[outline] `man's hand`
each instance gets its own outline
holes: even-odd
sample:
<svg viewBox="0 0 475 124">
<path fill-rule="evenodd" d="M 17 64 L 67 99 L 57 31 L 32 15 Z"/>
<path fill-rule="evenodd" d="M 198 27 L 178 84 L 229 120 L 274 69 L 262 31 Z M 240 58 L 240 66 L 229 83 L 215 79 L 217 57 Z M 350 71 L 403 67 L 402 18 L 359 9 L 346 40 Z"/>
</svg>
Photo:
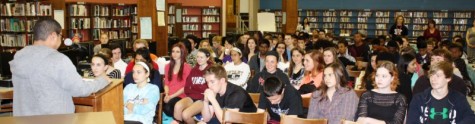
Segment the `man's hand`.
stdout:
<svg viewBox="0 0 475 124">
<path fill-rule="evenodd" d="M 216 93 L 215 93 L 210 89 L 206 89 L 204 93 L 204 95 L 209 101 L 216 100 Z"/>
</svg>

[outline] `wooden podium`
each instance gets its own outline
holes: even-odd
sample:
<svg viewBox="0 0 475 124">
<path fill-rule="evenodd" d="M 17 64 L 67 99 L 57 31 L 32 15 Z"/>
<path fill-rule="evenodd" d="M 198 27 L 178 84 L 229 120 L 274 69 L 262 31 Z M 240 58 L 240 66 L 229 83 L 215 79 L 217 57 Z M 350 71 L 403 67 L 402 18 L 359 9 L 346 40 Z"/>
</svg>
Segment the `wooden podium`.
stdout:
<svg viewBox="0 0 475 124">
<path fill-rule="evenodd" d="M 98 91 L 97 93 L 94 93 L 87 97 L 74 97 L 73 100 L 75 107 L 76 113 L 87 112 L 95 112 L 112 111 L 115 121 L 118 124 L 123 124 L 124 122 L 124 115 L 123 110 L 124 112 L 123 97 L 123 80 L 121 79 L 113 79 L 111 84 L 110 84 L 103 89 Z"/>
</svg>

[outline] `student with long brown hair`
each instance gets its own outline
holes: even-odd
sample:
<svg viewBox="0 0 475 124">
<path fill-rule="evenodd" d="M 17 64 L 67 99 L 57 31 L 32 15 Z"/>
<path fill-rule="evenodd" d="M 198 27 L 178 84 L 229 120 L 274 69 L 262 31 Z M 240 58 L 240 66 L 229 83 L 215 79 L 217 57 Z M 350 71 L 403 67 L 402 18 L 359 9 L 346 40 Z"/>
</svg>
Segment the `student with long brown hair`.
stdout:
<svg viewBox="0 0 475 124">
<path fill-rule="evenodd" d="M 166 71 L 164 78 L 165 84 L 164 88 L 165 92 L 164 101 L 164 112 L 169 116 L 173 116 L 174 114 L 174 107 L 177 102 L 183 98 L 187 96 L 184 93 L 184 88 L 186 79 L 188 76 L 190 72 L 191 68 L 191 66 L 185 63 L 186 59 L 184 58 L 186 57 L 188 53 L 185 47 L 182 43 L 177 43 L 172 47 L 171 58 L 170 63 L 165 66 L 165 73 Z"/>
<path fill-rule="evenodd" d="M 348 87 L 346 78 L 344 78 L 343 68 L 339 63 L 334 63 L 329 65 L 324 69 L 323 74 L 323 82 L 321 83 L 320 90 L 313 92 L 311 99 L 307 118 L 327 118 L 329 124 L 339 124 L 341 119 L 350 120 L 354 120 L 354 119 L 358 104 L 358 97 L 352 88 Z"/>
</svg>

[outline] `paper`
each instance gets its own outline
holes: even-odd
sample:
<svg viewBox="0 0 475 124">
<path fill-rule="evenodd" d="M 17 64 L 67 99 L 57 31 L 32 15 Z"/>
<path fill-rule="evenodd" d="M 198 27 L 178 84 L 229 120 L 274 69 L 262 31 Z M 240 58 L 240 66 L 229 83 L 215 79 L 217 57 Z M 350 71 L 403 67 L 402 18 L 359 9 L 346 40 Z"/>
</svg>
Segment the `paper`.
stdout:
<svg viewBox="0 0 475 124">
<path fill-rule="evenodd" d="M 276 32 L 275 14 L 274 13 L 266 12 L 261 12 L 263 13 L 258 13 L 257 17 L 258 19 L 258 29 L 259 31 Z"/>
<path fill-rule="evenodd" d="M 181 23 L 182 21 L 182 12 L 181 14 L 182 10 L 183 9 L 176 9 L 176 21 L 177 23 Z"/>
<path fill-rule="evenodd" d="M 152 39 L 152 22 L 151 17 L 140 17 L 140 39 Z"/>
<path fill-rule="evenodd" d="M 165 11 L 165 0 L 156 0 L 156 5 L 157 11 Z"/>
<path fill-rule="evenodd" d="M 54 19 L 61 25 L 62 29 L 65 29 L 64 24 L 64 11 L 62 10 L 54 10 Z"/>
<path fill-rule="evenodd" d="M 165 17 L 164 12 L 158 11 L 157 14 L 157 18 L 158 26 L 165 26 Z"/>
</svg>

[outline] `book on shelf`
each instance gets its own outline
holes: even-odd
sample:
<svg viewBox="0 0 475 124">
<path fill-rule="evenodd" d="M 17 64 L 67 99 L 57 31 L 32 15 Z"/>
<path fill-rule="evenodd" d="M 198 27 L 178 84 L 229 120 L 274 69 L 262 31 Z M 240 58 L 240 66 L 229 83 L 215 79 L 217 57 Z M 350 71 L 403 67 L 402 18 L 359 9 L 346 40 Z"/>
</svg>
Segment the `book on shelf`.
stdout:
<svg viewBox="0 0 475 124">
<path fill-rule="evenodd" d="M 128 8 L 130 7 L 119 6 L 121 7 L 116 7 L 112 9 L 112 16 L 130 16 L 132 12 L 131 9 L 133 7 Z"/>
<path fill-rule="evenodd" d="M 33 27 L 37 20 L 35 19 L 21 19 L 13 18 L 10 18 L 6 19 L 0 19 L 0 29 L 1 31 L 16 32 L 31 32 L 33 28 Z"/>
<path fill-rule="evenodd" d="M 71 22 L 70 29 L 89 29 L 90 27 L 90 18 L 71 18 Z"/>
<path fill-rule="evenodd" d="M 169 5 L 169 7 L 168 10 L 169 8 L 168 14 L 175 14 L 175 5 Z"/>
<path fill-rule="evenodd" d="M 219 10 L 215 8 L 205 8 L 204 10 L 203 8 L 202 14 L 205 15 L 219 15 Z"/>
<path fill-rule="evenodd" d="M 220 18 L 219 20 L 219 17 L 213 16 L 205 16 L 202 18 L 202 22 L 216 23 L 219 22 Z"/>
<path fill-rule="evenodd" d="M 199 25 L 197 24 L 185 24 L 181 27 L 183 27 L 183 30 L 188 31 L 198 31 L 199 29 Z"/>
<path fill-rule="evenodd" d="M 32 34 L 0 34 L 0 46 L 7 47 L 23 47 L 32 43 L 32 38 L 33 40 Z"/>
<path fill-rule="evenodd" d="M 453 15 L 454 13 L 454 18 L 471 18 L 471 14 L 473 13 L 469 12 L 454 12 Z"/>
<path fill-rule="evenodd" d="M 448 18 L 448 14 L 449 16 L 448 12 L 433 12 L 433 16 L 432 14 L 433 18 Z"/>
<path fill-rule="evenodd" d="M 93 14 L 94 12 L 93 16 L 109 16 L 109 7 L 107 6 L 98 5 L 94 5 L 93 9 L 94 7 Z"/>
<path fill-rule="evenodd" d="M 94 19 L 92 20 L 94 20 L 93 24 L 94 24 L 93 28 L 110 28 L 111 26 L 111 20 L 107 18 L 103 17 L 94 17 Z"/>
<path fill-rule="evenodd" d="M 199 17 L 192 17 L 186 16 L 188 17 L 182 17 L 182 21 L 186 23 L 187 22 L 194 23 L 199 22 Z"/>
<path fill-rule="evenodd" d="M 72 4 L 69 8 L 70 12 L 69 10 L 69 15 L 72 16 L 88 16 L 88 9 L 87 11 L 86 5 L 82 4 Z"/>
<path fill-rule="evenodd" d="M 28 2 L 24 3 L 8 3 L 0 4 L 0 9 L 1 15 L 6 16 L 51 16 L 52 14 L 52 5 L 38 2 Z"/>
</svg>

